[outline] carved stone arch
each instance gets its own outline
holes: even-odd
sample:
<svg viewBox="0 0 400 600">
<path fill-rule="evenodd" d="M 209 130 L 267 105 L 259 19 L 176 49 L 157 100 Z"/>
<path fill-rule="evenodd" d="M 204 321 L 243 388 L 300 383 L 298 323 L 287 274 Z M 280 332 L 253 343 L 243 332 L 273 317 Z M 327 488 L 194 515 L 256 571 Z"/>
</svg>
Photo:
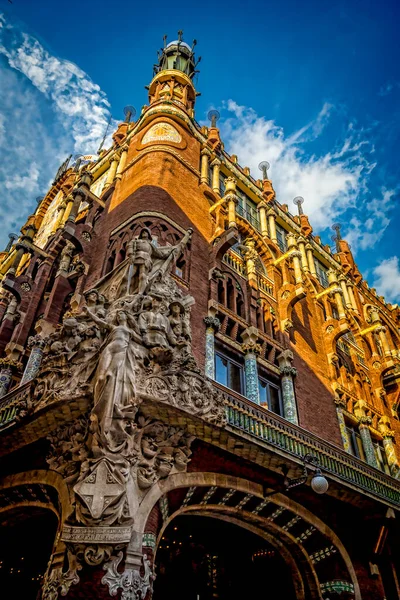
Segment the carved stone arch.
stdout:
<svg viewBox="0 0 400 600">
<path fill-rule="evenodd" d="M 262 529 L 256 518 L 254 523 L 249 523 L 239 518 L 235 514 L 233 509 L 227 509 L 227 514 L 223 514 L 223 511 L 218 506 L 208 507 L 196 506 L 181 509 L 172 514 L 164 524 L 157 538 L 157 542 L 154 557 L 156 563 L 158 547 L 163 534 L 170 523 L 177 517 L 182 515 L 195 516 L 207 516 L 231 523 L 252 532 L 268 542 L 281 556 L 290 569 L 297 600 L 305 600 L 305 588 L 301 572 L 302 570 L 310 588 L 316 590 L 315 600 L 319 600 L 320 596 L 317 590 L 318 586 L 318 579 L 315 570 L 306 557 L 303 550 L 296 543 L 292 543 L 290 549 L 282 542 L 275 531 L 268 532 Z M 301 570 L 298 561 L 303 568 Z M 296 554 L 296 559 L 292 555 Z M 289 540 L 291 536 L 288 535 Z"/>
<path fill-rule="evenodd" d="M 238 222 L 238 230 L 240 234 L 244 237 L 251 237 L 255 242 L 255 250 L 259 253 L 260 257 L 266 263 L 266 267 L 270 263 L 277 258 L 278 254 L 277 250 L 278 250 L 277 246 L 270 240 L 262 237 L 260 233 L 245 221 L 239 217 Z"/>
<path fill-rule="evenodd" d="M 133 534 L 129 546 L 130 552 L 142 552 L 143 533 L 146 529 L 146 525 L 153 509 L 160 500 L 170 492 L 182 488 L 192 489 L 197 487 L 210 488 L 221 488 L 230 489 L 261 500 L 265 500 L 263 486 L 248 480 L 233 476 L 217 473 L 190 472 L 175 474 L 155 484 L 144 499 L 138 511 Z M 360 590 L 355 570 L 347 551 L 340 539 L 321 519 L 312 513 L 308 509 L 282 494 L 277 493 L 267 499 L 280 509 L 289 511 L 301 519 L 307 524 L 315 529 L 335 547 L 345 566 L 354 589 L 354 600 L 361 600 Z M 285 532 L 284 539 L 296 544 L 296 541 L 290 533 Z M 258 519 L 254 519 L 252 515 L 248 522 L 259 524 Z"/>
<path fill-rule="evenodd" d="M 73 507 L 71 501 L 67 485 L 62 476 L 54 471 L 40 470 L 28 471 L 6 476 L 0 480 L 0 494 L 5 492 L 14 488 L 27 488 L 34 485 L 43 486 L 53 489 L 58 502 L 58 506 L 54 503 L 51 507 L 49 503 L 48 508 L 54 512 L 59 517 L 59 526 L 60 528 L 73 511 Z"/>
</svg>

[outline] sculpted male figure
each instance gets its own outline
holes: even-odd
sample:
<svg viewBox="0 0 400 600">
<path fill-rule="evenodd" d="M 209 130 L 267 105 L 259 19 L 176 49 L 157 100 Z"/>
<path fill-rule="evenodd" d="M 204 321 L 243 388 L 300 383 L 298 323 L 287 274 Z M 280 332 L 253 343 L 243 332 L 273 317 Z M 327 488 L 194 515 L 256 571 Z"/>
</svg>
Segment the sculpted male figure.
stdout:
<svg viewBox="0 0 400 600">
<path fill-rule="evenodd" d="M 168 318 L 161 310 L 161 306 L 162 298 L 155 295 L 148 299 L 143 303 L 143 311 L 139 316 L 138 322 L 139 328 L 146 346 L 152 348 L 158 347 L 163 348 L 169 348 L 176 345 L 176 338 L 173 332 Z"/>
</svg>

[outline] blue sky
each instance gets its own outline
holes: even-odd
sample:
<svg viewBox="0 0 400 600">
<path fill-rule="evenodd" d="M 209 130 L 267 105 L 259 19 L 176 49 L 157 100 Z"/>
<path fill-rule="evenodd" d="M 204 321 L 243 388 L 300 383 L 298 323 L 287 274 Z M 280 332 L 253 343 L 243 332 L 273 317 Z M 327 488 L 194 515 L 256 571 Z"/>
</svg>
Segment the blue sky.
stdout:
<svg viewBox="0 0 400 600">
<path fill-rule="evenodd" d="M 196 105 L 196 119 L 203 122 L 210 107 L 217 107 L 221 113 L 220 126 L 227 150 L 237 154 L 242 165 L 249 166 L 258 178 L 257 163 L 265 159 L 271 163 L 270 173 L 279 201 L 293 209 L 292 200 L 297 194 L 305 197 L 304 211 L 309 214 L 316 233 L 331 244 L 331 223 L 340 221 L 364 275 L 389 301 L 400 301 L 400 270 L 397 241 L 400 218 L 400 172 L 398 152 L 400 137 L 400 37 L 398 33 L 400 10 L 399 2 L 338 1 L 295 1 L 238 3 L 234 1 L 170 4 L 157 0 L 147 4 L 122 1 L 30 0 L 0 0 L 0 181 L 2 185 L 0 245 L 4 245 L 9 231 L 17 230 L 35 205 L 35 198 L 44 193 L 60 162 L 70 153 L 95 152 L 110 114 L 118 121 L 126 104 L 132 104 L 139 110 L 147 100 L 145 86 L 151 80 L 153 63 L 165 32 L 172 41 L 181 27 L 186 41 L 198 40 L 197 52 L 202 56 L 197 88 L 201 93 Z"/>
</svg>

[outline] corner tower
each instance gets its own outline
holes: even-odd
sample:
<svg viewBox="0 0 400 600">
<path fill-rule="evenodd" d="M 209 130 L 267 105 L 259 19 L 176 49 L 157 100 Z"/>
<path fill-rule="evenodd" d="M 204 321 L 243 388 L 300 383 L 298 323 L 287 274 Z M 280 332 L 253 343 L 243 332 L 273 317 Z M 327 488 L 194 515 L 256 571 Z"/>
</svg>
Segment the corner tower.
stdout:
<svg viewBox="0 0 400 600">
<path fill-rule="evenodd" d="M 196 61 L 194 50 L 196 43 L 195 39 L 191 46 L 182 40 L 182 31 L 178 31 L 178 39 L 167 44 L 165 35 L 164 38 L 164 46 L 158 54 L 158 63 L 154 68 L 155 75 L 149 87 L 149 101 L 151 105 L 160 101 L 173 102 L 187 111 L 190 116 L 194 117 L 194 108 L 196 93 L 193 83 L 193 79 L 197 71 L 196 66 L 200 62 L 200 58 Z"/>
</svg>

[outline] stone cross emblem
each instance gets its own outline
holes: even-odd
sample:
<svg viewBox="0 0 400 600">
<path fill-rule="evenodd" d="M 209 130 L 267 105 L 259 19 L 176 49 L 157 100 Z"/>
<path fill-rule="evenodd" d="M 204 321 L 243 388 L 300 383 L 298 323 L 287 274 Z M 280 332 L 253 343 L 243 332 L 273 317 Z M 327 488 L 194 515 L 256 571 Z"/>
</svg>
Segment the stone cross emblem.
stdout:
<svg viewBox="0 0 400 600">
<path fill-rule="evenodd" d="M 80 482 L 75 485 L 74 490 L 77 493 L 88 508 L 93 518 L 99 519 L 105 510 L 111 503 L 120 498 L 125 491 L 125 486 L 117 480 L 111 471 L 105 460 L 98 463 L 95 469 Z"/>
</svg>

